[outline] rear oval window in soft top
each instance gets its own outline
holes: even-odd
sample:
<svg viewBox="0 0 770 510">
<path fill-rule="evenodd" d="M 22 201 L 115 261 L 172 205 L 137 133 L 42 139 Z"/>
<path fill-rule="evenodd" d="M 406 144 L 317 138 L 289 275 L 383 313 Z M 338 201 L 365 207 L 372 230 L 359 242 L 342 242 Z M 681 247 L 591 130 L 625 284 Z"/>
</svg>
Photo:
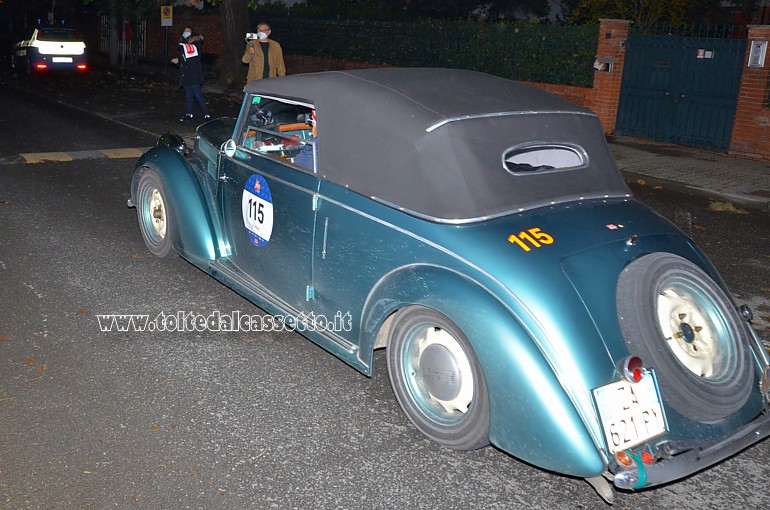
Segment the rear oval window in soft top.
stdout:
<svg viewBox="0 0 770 510">
<path fill-rule="evenodd" d="M 569 144 L 559 143 L 547 143 L 539 142 L 515 146 L 504 152 L 503 157 L 503 165 L 507 171 L 515 175 L 526 175 L 573 170 L 586 167 L 588 163 L 588 155 L 581 147 Z"/>
</svg>

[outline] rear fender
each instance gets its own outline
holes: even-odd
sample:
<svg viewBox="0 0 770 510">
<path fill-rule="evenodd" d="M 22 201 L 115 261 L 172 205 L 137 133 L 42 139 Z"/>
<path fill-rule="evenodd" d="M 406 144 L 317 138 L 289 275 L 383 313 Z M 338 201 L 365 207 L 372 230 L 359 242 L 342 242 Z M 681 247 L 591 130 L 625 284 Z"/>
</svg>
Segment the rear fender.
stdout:
<svg viewBox="0 0 770 510">
<path fill-rule="evenodd" d="M 158 174 L 168 196 L 169 208 L 176 226 L 172 240 L 173 249 L 183 257 L 201 260 L 215 260 L 218 254 L 216 248 L 219 244 L 216 234 L 216 230 L 204 191 L 188 162 L 184 157 L 175 151 L 164 147 L 156 147 L 144 154 L 137 162 L 131 186 L 132 201 L 138 208 L 136 193 L 139 180 L 146 169 L 152 169 Z"/>
<path fill-rule="evenodd" d="M 511 455 L 546 469 L 581 477 L 595 476 L 606 470 L 606 459 L 598 449 L 575 406 L 530 334 L 512 310 L 483 287 L 466 276 L 445 268 L 426 265 L 415 265 L 397 270 L 384 277 L 368 296 L 362 317 L 362 356 L 371 356 L 380 326 L 390 314 L 405 306 L 417 304 L 432 308 L 450 318 L 464 333 L 472 345 L 484 373 L 490 401 L 490 442 Z M 371 367 L 371 358 L 364 363 Z"/>
</svg>

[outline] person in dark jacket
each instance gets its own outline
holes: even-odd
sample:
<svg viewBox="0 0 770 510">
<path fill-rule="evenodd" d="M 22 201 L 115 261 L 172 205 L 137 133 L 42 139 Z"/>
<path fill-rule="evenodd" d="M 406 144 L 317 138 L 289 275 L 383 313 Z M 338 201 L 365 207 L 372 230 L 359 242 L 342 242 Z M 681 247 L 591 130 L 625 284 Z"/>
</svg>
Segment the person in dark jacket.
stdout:
<svg viewBox="0 0 770 510">
<path fill-rule="evenodd" d="M 210 116 L 202 92 L 202 86 L 204 74 L 201 59 L 201 48 L 204 38 L 201 34 L 192 35 L 191 27 L 185 27 L 179 43 L 180 58 L 172 58 L 171 62 L 179 65 L 180 73 L 179 84 L 184 89 L 186 100 L 186 113 L 180 118 L 180 122 L 193 121 L 193 101 L 197 102 L 204 116 L 204 120 L 209 120 Z"/>
</svg>

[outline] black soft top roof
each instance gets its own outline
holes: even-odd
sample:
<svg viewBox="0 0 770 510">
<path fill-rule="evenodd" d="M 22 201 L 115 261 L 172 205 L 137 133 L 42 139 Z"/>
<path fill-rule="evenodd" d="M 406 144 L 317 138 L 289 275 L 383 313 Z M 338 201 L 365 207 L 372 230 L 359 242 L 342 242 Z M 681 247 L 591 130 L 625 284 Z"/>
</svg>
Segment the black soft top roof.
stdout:
<svg viewBox="0 0 770 510">
<path fill-rule="evenodd" d="M 248 93 L 293 100 L 314 105 L 318 116 L 319 148 L 319 175 L 328 180 L 415 214 L 445 221 L 466 221 L 495 216 L 557 202 L 593 197 L 626 196 L 630 194 L 608 150 L 600 122 L 593 113 L 537 88 L 482 73 L 463 70 L 428 68 L 385 68 L 295 75 L 249 82 L 244 90 Z M 582 148 L 588 156 L 588 165 L 567 171 L 515 175 L 504 169 L 503 156 L 509 148 L 533 142 L 564 143 Z"/>
</svg>

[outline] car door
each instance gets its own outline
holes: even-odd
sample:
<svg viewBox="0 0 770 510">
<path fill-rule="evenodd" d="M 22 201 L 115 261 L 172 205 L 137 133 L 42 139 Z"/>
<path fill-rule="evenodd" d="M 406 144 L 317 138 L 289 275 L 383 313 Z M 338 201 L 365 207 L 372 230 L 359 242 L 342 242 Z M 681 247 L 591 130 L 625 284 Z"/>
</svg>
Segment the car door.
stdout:
<svg viewBox="0 0 770 510">
<path fill-rule="evenodd" d="M 237 132 L 237 149 L 233 158 L 223 158 L 219 170 L 219 197 L 225 233 L 229 245 L 230 255 L 226 262 L 255 289 L 288 313 L 300 314 L 311 311 L 308 296 L 310 286 L 314 219 L 314 200 L 318 187 L 318 180 L 312 170 L 296 166 L 292 162 L 307 137 L 303 126 L 297 126 L 297 111 L 307 110 L 304 106 L 293 104 L 286 105 L 255 96 L 254 110 L 262 110 L 270 115 L 270 123 L 244 110 Z M 281 125 L 287 126 L 293 119 L 293 132 L 279 129 Z M 281 112 L 284 118 L 278 118 Z"/>
</svg>

